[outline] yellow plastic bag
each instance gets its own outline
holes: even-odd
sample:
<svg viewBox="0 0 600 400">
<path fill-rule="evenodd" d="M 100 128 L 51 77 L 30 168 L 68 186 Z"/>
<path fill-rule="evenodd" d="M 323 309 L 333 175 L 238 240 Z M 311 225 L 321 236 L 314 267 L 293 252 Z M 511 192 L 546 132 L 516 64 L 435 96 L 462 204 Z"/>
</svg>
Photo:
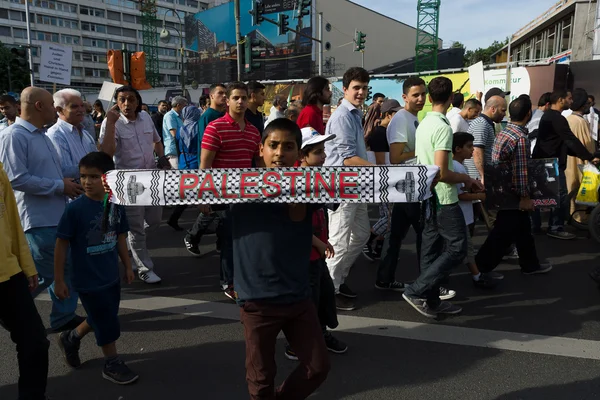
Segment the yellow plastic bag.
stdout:
<svg viewBox="0 0 600 400">
<path fill-rule="evenodd" d="M 583 168 L 583 175 L 581 184 L 575 201 L 577 204 L 593 206 L 597 205 L 599 201 L 598 194 L 598 190 L 600 183 L 600 172 L 597 167 L 587 163 Z"/>
</svg>

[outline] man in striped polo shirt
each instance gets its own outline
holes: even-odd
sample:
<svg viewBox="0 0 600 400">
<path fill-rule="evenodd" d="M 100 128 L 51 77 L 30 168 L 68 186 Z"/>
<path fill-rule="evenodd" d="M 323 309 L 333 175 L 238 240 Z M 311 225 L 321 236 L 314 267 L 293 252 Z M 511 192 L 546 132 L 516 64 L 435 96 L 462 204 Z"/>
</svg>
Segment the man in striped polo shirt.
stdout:
<svg viewBox="0 0 600 400">
<path fill-rule="evenodd" d="M 261 136 L 257 128 L 252 125 L 244 116 L 248 106 L 248 86 L 241 82 L 232 82 L 227 87 L 227 102 L 228 110 L 223 117 L 216 119 L 207 126 L 202 139 L 200 165 L 200 169 L 215 168 L 251 168 L 253 159 L 256 161 L 256 165 L 262 165 L 262 161 L 259 156 L 259 144 L 261 140 Z M 229 205 L 219 209 L 213 205 L 212 211 L 225 211 L 223 221 L 221 240 L 221 278 L 225 295 L 235 301 L 236 296 L 233 285 L 233 253 L 229 212 Z M 200 210 L 205 213 L 211 213 L 211 207 L 203 206 Z"/>
</svg>

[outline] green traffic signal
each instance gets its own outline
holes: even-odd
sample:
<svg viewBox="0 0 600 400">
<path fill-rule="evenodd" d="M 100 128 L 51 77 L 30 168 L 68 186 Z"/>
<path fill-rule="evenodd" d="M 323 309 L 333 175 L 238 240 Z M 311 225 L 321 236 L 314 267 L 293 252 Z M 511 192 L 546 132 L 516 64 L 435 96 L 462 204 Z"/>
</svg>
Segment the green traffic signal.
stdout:
<svg viewBox="0 0 600 400">
<path fill-rule="evenodd" d="M 289 29 L 289 16 L 283 13 L 279 13 L 281 14 L 278 14 L 278 35 L 283 35 L 287 33 Z"/>
<path fill-rule="evenodd" d="M 250 38 L 247 35 L 244 39 L 244 70 L 247 74 L 261 67 L 261 63 L 254 60 L 261 57 L 261 50 L 255 50 L 254 47 L 259 46 L 263 43 L 259 40 Z"/>
<path fill-rule="evenodd" d="M 15 47 L 11 48 L 11 52 L 12 58 L 10 61 L 11 66 L 18 68 L 23 68 L 27 66 L 27 52 L 25 48 L 18 46 L 20 47 Z"/>
<path fill-rule="evenodd" d="M 260 1 L 256 0 L 252 0 L 252 7 L 249 11 L 252 17 L 252 26 L 257 26 L 264 22 L 264 17 L 265 9 L 264 4 Z"/>
<path fill-rule="evenodd" d="M 366 38 L 367 36 L 366 34 L 360 31 L 356 31 L 355 36 L 355 46 L 354 51 L 364 51 L 365 49 Z"/>
</svg>

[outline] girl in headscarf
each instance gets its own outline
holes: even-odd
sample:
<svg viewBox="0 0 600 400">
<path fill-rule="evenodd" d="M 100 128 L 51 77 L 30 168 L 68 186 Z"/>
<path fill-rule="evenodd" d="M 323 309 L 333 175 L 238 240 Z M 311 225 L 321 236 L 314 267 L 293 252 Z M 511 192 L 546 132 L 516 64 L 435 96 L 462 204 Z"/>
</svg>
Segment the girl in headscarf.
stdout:
<svg viewBox="0 0 600 400">
<path fill-rule="evenodd" d="M 176 138 L 178 142 L 180 152 L 178 169 L 199 169 L 198 150 L 198 137 L 199 131 L 198 122 L 202 113 L 197 107 L 189 105 L 184 108 L 182 112 L 183 125 L 177 133 Z"/>
</svg>

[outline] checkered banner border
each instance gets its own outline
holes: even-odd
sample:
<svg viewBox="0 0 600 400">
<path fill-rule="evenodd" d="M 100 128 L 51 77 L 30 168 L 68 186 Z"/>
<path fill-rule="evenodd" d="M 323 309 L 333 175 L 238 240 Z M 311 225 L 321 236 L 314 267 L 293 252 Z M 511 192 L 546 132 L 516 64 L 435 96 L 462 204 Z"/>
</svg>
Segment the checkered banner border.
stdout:
<svg viewBox="0 0 600 400">
<path fill-rule="evenodd" d="M 431 183 L 438 170 L 436 167 L 417 165 L 401 166 L 347 167 L 322 167 L 271 169 L 257 168 L 235 169 L 185 170 L 118 170 L 108 172 L 106 180 L 112 192 L 111 201 L 117 204 L 147 206 L 207 204 L 260 203 L 354 203 L 419 202 L 431 196 Z"/>
</svg>

